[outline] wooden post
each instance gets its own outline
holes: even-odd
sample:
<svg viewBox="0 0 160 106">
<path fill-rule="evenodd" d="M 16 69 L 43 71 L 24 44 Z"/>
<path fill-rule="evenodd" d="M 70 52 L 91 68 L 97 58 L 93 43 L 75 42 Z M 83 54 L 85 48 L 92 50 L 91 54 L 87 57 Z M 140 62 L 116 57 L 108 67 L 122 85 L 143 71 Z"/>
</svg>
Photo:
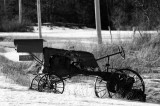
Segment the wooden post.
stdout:
<svg viewBox="0 0 160 106">
<path fill-rule="evenodd" d="M 110 33 L 111 39 L 111 43 L 112 45 L 113 41 L 111 30 L 110 26 L 108 26 L 109 31 Z"/>
<path fill-rule="evenodd" d="M 121 39 L 120 27 L 119 29 L 118 27 L 118 34 L 119 44 L 122 42 Z"/>
<path fill-rule="evenodd" d="M 42 38 L 41 27 L 41 10 L 40 5 L 41 7 L 40 2 L 40 0 L 37 0 L 37 16 L 38 22 L 39 34 L 39 38 Z"/>
<path fill-rule="evenodd" d="M 19 23 L 23 22 L 22 21 L 22 0 L 19 0 Z"/>
<path fill-rule="evenodd" d="M 133 27 L 133 31 L 132 40 L 134 40 L 136 31 L 136 27 Z"/>
<path fill-rule="evenodd" d="M 102 40 L 101 31 L 101 23 L 100 10 L 100 1 L 98 0 L 94 0 L 95 8 L 95 13 L 96 27 L 98 40 L 98 44 L 102 44 Z"/>
</svg>

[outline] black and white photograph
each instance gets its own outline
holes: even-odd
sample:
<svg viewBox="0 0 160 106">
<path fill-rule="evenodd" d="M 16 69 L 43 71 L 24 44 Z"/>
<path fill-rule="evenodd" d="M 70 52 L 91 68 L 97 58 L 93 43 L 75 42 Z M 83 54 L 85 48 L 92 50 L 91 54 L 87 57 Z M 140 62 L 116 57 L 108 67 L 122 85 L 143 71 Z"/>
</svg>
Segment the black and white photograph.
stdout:
<svg viewBox="0 0 160 106">
<path fill-rule="evenodd" d="M 0 0 L 0 106 L 160 106 L 160 23 L 160 0 Z"/>
</svg>

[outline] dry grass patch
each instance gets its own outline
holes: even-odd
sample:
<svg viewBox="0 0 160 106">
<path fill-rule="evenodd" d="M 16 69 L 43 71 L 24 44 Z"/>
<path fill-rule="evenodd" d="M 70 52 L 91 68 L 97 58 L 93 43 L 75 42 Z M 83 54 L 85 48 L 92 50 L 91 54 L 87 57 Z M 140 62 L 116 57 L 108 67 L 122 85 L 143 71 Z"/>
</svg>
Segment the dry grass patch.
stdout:
<svg viewBox="0 0 160 106">
<path fill-rule="evenodd" d="M 25 70 L 29 68 L 31 66 L 30 62 L 28 65 L 28 63 L 24 63 L 14 62 L 9 60 L 2 56 L 0 56 L 1 72 L 7 77 L 11 79 L 15 82 L 21 85 L 28 86 L 29 86 L 30 82 L 29 77 L 26 73 Z"/>
</svg>

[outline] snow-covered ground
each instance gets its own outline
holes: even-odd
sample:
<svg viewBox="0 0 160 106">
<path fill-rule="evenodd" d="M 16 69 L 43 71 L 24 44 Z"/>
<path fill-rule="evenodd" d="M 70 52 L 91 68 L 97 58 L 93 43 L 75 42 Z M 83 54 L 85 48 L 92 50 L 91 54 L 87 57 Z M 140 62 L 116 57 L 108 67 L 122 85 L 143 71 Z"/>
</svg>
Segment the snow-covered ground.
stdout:
<svg viewBox="0 0 160 106">
<path fill-rule="evenodd" d="M 22 55 L 28 55 L 28 53 L 19 53 L 13 48 L 5 48 L 6 53 L 5 51 L 5 53 L 0 53 L 0 55 L 2 55 L 8 59 L 16 62 L 21 62 L 19 60 L 19 56 Z"/>
<path fill-rule="evenodd" d="M 42 26 L 42 36 L 43 38 L 47 37 L 58 38 L 65 38 L 63 39 L 68 38 L 65 41 L 69 38 L 78 38 L 80 41 L 79 37 L 80 38 L 84 40 L 81 42 L 88 43 L 92 43 L 96 41 L 94 40 L 95 41 L 91 40 L 92 39 L 90 38 L 95 39 L 97 38 L 97 34 L 95 29 L 85 28 L 87 29 L 74 29 L 59 27 L 53 26 L 55 27 L 50 27 Z M 111 31 L 111 33 L 110 35 L 110 31 L 104 30 L 102 30 L 102 34 L 103 42 L 111 42 L 111 37 L 113 42 L 117 41 L 132 40 L 133 36 L 133 31 Z M 0 35 L 1 36 L 16 36 L 20 37 L 25 36 L 29 38 L 32 37 L 37 37 L 38 39 L 39 35 L 38 32 L 38 28 L 36 27 L 34 27 L 34 31 L 33 32 L 21 33 L 17 32 L 19 33 L 5 33 L 1 32 Z M 141 33 L 148 33 L 157 34 L 157 31 L 141 31 Z M 140 36 L 140 35 L 139 31 L 136 31 L 135 34 L 135 36 Z M 88 40 L 85 40 L 86 39 Z"/>
<path fill-rule="evenodd" d="M 28 90 L 28 88 L 16 84 L 12 81 L 8 79 L 1 74 L 0 77 L 0 105 L 3 106 L 145 106 L 143 105 L 152 106 L 160 106 L 160 105 L 156 104 L 146 103 L 120 100 L 109 99 L 109 98 L 104 99 L 88 96 L 78 96 L 71 93 L 57 94 L 40 92 Z M 75 88 L 80 89 L 80 90 L 76 92 L 83 91 L 85 92 L 86 89 L 78 87 L 77 85 L 72 85 L 72 87 L 70 86 L 66 87 L 66 88 L 65 92 L 75 90 Z M 87 95 L 87 92 L 86 93 Z"/>
</svg>

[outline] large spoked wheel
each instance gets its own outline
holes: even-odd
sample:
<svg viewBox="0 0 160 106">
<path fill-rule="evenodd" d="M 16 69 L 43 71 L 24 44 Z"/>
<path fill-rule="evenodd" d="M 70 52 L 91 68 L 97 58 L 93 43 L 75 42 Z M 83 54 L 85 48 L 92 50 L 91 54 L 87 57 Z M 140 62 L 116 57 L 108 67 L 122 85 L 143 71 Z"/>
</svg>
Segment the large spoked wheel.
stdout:
<svg viewBox="0 0 160 106">
<path fill-rule="evenodd" d="M 38 87 L 38 91 L 43 92 L 51 92 L 59 94 L 62 94 L 64 91 L 64 81 L 59 77 L 55 75 L 50 75 L 46 74 L 39 80 Z"/>
<path fill-rule="evenodd" d="M 115 72 L 117 73 L 121 73 L 126 75 L 126 77 L 130 77 L 134 78 L 134 82 L 132 88 L 130 88 L 136 90 L 141 91 L 142 94 L 144 94 L 145 92 L 145 85 L 143 80 L 141 76 L 136 72 L 130 69 L 120 69 Z M 116 92 L 110 92 L 109 90 L 109 97 L 114 98 L 123 98 Z M 142 96 L 144 95 L 141 95 L 141 97 Z"/>
<path fill-rule="evenodd" d="M 38 83 L 41 78 L 44 74 L 37 74 L 33 79 L 30 85 L 29 89 L 34 90 L 38 90 Z"/>
<path fill-rule="evenodd" d="M 107 87 L 107 82 L 102 79 L 101 77 L 97 77 L 95 83 L 94 90 L 95 88 L 95 95 L 99 98 L 104 98 L 109 97 L 109 93 Z"/>
</svg>

